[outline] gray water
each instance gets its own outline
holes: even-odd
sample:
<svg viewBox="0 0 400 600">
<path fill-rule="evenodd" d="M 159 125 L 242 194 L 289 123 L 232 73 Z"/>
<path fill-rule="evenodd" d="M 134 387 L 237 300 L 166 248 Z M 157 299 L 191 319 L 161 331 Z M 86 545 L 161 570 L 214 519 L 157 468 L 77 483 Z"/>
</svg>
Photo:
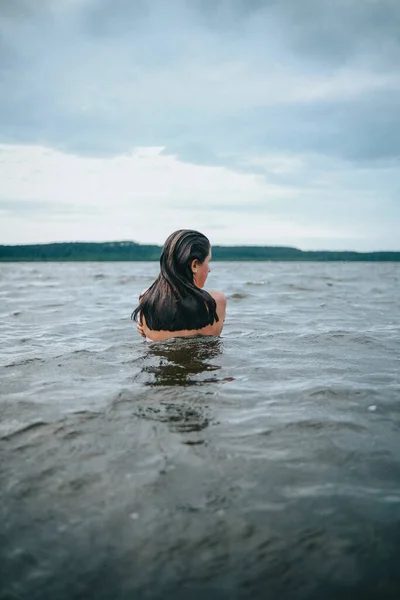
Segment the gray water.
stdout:
<svg viewBox="0 0 400 600">
<path fill-rule="evenodd" d="M 158 273 L 157 263 L 0 264 L 0 520 L 0 600 L 128 599 L 257 598 L 319 599 L 400 598 L 398 563 L 400 548 L 400 324 L 400 263 L 215 263 L 206 287 L 223 290 L 228 298 L 228 311 L 222 339 L 176 340 L 151 345 L 140 339 L 130 318 L 138 295 Z"/>
</svg>

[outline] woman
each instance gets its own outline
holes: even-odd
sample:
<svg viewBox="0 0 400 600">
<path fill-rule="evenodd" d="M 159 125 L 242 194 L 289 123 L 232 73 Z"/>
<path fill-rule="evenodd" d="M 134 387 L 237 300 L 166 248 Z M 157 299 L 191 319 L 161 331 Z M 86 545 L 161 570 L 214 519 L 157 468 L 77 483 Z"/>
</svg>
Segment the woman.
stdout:
<svg viewBox="0 0 400 600">
<path fill-rule="evenodd" d="M 138 332 L 150 341 L 161 341 L 174 337 L 189 337 L 194 335 L 217 336 L 221 334 L 226 312 L 226 299 L 223 293 L 218 291 L 208 292 L 202 289 L 210 272 L 211 248 L 209 240 L 201 233 L 191 230 L 179 230 L 170 235 L 164 245 L 160 259 L 160 272 L 155 282 L 139 297 L 139 304 L 131 316 L 138 324 Z"/>
</svg>

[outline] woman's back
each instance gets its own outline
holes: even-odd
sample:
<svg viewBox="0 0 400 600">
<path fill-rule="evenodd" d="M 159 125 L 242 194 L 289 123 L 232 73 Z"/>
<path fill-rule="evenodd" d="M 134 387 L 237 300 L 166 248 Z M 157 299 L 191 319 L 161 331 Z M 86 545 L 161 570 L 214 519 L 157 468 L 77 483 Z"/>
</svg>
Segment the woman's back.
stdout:
<svg viewBox="0 0 400 600">
<path fill-rule="evenodd" d="M 148 328 L 144 316 L 142 316 L 142 323 L 139 332 L 149 341 L 164 341 L 173 337 L 190 337 L 199 335 L 206 336 L 218 336 L 221 334 L 225 318 L 226 310 L 226 299 L 223 293 L 218 291 L 213 291 L 209 294 L 216 300 L 216 309 L 218 320 L 211 324 L 199 329 L 183 329 L 178 331 L 158 330 L 152 330 Z"/>
</svg>

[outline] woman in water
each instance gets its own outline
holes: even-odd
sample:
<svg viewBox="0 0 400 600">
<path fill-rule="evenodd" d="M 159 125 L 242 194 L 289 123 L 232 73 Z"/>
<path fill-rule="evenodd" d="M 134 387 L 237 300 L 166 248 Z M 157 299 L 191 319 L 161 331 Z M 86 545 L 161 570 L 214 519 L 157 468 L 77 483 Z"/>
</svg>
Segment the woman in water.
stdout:
<svg viewBox="0 0 400 600">
<path fill-rule="evenodd" d="M 139 304 L 131 316 L 137 323 L 139 333 L 150 341 L 162 341 L 174 337 L 188 337 L 196 335 L 217 336 L 221 334 L 226 312 L 226 299 L 223 293 L 218 291 L 208 292 L 202 289 L 210 272 L 211 248 L 209 240 L 201 233 L 191 230 L 177 230 L 166 239 L 160 258 L 160 272 L 154 283 L 139 297 Z"/>
</svg>

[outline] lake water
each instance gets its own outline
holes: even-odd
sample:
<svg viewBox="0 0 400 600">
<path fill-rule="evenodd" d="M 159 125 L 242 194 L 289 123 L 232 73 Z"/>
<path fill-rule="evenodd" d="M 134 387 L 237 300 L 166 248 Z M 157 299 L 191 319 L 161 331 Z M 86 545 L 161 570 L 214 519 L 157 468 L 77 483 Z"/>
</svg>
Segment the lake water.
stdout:
<svg viewBox="0 0 400 600">
<path fill-rule="evenodd" d="M 228 297 L 227 317 L 222 339 L 173 340 L 156 344 L 143 342 L 129 318 L 139 294 L 158 273 L 158 263 L 108 263 L 0 264 L 0 600 L 213 599 L 378 599 L 400 598 L 400 507 L 400 263 L 213 263 L 207 288 L 223 290 Z"/>
</svg>

